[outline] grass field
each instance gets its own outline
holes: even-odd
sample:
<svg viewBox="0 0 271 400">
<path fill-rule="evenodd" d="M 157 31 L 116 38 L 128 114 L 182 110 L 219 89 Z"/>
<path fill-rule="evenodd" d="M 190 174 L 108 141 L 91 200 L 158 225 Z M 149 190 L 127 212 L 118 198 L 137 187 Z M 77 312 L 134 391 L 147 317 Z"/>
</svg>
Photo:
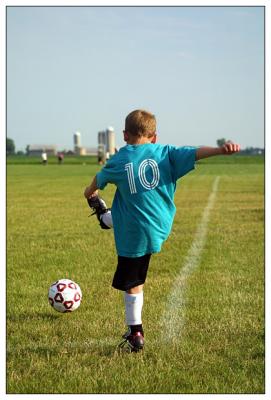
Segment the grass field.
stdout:
<svg viewBox="0 0 271 400">
<path fill-rule="evenodd" d="M 145 297 L 143 316 L 146 344 L 144 352 L 139 354 L 118 354 L 116 348 L 125 329 L 123 295 L 110 287 L 116 262 L 112 231 L 100 231 L 95 217 L 87 218 L 90 213 L 82 192 L 98 169 L 95 163 L 54 165 L 7 164 L 7 393 L 202 393 L 265 393 L 264 372 L 264 165 L 261 157 L 219 157 L 200 163 L 196 170 L 186 176 L 179 185 L 175 197 L 177 212 L 172 233 L 160 254 L 153 256 L 144 292 Z M 164 342 L 163 336 L 170 295 L 176 278 L 184 266 L 212 189 L 216 175 L 220 177 L 214 204 L 209 216 L 206 239 L 197 267 L 186 279 L 184 318 L 184 323 L 171 342 Z M 78 310 L 70 314 L 59 314 L 50 307 L 46 296 L 51 282 L 66 277 L 80 283 L 83 294 L 83 302 Z M 110 205 L 114 192 L 114 186 L 110 186 L 101 194 Z"/>
<path fill-rule="evenodd" d="M 17 155 L 8 155 L 6 161 L 7 161 L 7 165 L 41 165 L 42 163 L 41 157 L 37 156 Z M 70 155 L 66 155 L 63 160 L 63 165 L 78 165 L 76 164 L 85 165 L 97 165 L 97 157 L 95 156 L 82 156 Z M 58 160 L 56 156 L 48 156 L 48 164 L 51 165 L 58 165 Z"/>
</svg>

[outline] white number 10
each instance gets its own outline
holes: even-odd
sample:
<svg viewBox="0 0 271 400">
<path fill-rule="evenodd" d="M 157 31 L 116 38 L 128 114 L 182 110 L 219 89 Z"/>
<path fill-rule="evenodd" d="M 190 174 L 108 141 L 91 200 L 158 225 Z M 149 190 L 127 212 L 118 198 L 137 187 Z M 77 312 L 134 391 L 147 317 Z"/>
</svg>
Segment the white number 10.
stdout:
<svg viewBox="0 0 271 400">
<path fill-rule="evenodd" d="M 139 180 L 141 184 L 145 189 L 152 190 L 157 186 L 159 182 L 160 176 L 158 165 L 156 161 L 152 159 L 147 159 L 143 161 L 140 163 L 138 171 Z M 131 194 L 133 194 L 137 193 L 137 190 L 135 182 L 134 173 L 134 168 L 133 163 L 128 163 L 125 165 L 125 169 L 127 172 L 128 182 Z M 146 168 L 149 166 L 152 170 L 153 175 L 151 183 L 147 180 L 146 175 Z"/>
</svg>

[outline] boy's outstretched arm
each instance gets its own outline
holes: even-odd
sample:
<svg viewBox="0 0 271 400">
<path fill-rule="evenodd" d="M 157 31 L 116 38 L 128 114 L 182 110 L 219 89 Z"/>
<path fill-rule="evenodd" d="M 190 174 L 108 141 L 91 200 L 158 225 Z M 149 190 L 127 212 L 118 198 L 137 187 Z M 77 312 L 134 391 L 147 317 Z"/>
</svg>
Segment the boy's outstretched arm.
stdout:
<svg viewBox="0 0 271 400">
<path fill-rule="evenodd" d="M 209 157 L 219 155 L 230 155 L 232 154 L 240 151 L 240 145 L 229 142 L 231 141 L 227 142 L 222 146 L 220 147 L 201 147 L 197 149 L 196 154 L 196 160 L 198 160 Z"/>
<path fill-rule="evenodd" d="M 98 193 L 97 181 L 96 176 L 95 176 L 93 180 L 89 186 L 87 187 L 86 188 L 84 192 L 84 196 L 88 199 L 89 198 L 93 195 Z"/>
</svg>

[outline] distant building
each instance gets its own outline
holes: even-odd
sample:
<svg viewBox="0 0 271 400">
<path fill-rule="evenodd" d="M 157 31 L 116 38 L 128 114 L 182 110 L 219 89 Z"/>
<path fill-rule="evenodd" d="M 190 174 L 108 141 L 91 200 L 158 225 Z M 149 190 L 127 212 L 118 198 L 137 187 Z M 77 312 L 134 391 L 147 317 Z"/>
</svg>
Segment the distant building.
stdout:
<svg viewBox="0 0 271 400">
<path fill-rule="evenodd" d="M 73 133 L 74 153 L 75 155 L 84 156 L 88 155 L 93 156 L 97 156 L 98 152 L 98 158 L 104 158 L 106 154 L 112 155 L 115 154 L 115 133 L 113 127 L 109 127 L 104 131 L 98 132 L 98 147 L 83 147 L 81 141 L 81 133 L 77 131 Z"/>
<path fill-rule="evenodd" d="M 55 155 L 57 154 L 56 147 L 55 145 L 29 145 L 27 148 L 27 155 L 32 156 L 41 156 L 43 152 L 44 153 L 47 153 L 47 156 Z"/>
<path fill-rule="evenodd" d="M 77 131 L 76 131 L 73 136 L 74 144 L 74 153 L 75 155 L 84 156 L 89 156 L 87 155 L 93 156 L 97 156 L 97 147 L 83 147 L 81 143 L 81 133 Z"/>
<path fill-rule="evenodd" d="M 77 147 L 75 153 L 76 155 L 85 156 L 97 156 L 97 148 L 89 147 Z"/>
<path fill-rule="evenodd" d="M 85 155 L 93 156 L 97 156 L 97 147 L 86 147 L 85 149 L 84 147 Z"/>
<path fill-rule="evenodd" d="M 241 149 L 240 154 L 249 155 L 265 155 L 265 149 L 263 148 L 256 148 L 252 147 L 248 147 L 244 149 Z"/>
</svg>

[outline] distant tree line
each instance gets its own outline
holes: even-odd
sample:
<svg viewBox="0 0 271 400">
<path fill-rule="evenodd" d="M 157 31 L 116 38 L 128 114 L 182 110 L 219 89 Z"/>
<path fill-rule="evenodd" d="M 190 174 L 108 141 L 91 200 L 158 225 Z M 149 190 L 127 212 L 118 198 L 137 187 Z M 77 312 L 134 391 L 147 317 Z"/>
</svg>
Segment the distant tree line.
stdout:
<svg viewBox="0 0 271 400">
<path fill-rule="evenodd" d="M 249 147 L 246 148 L 241 150 L 239 154 L 246 155 L 264 155 L 265 151 L 263 148 Z M 224 145 L 228 140 L 227 140 L 224 138 L 219 138 L 221 139 L 217 139 L 217 146 L 220 147 Z"/>
<path fill-rule="evenodd" d="M 15 154 L 15 144 L 13 140 L 9 138 L 7 138 L 6 141 L 6 153 L 7 155 L 11 155 Z"/>
<path fill-rule="evenodd" d="M 15 143 L 13 139 L 7 137 L 6 142 L 6 155 L 21 155 L 28 154 L 29 146 L 29 144 L 26 148 L 25 154 L 23 151 L 21 151 L 15 152 Z M 260 148 L 251 147 L 247 147 L 247 148 L 241 150 L 239 154 L 250 155 L 264 155 L 265 151 L 264 149 Z M 220 147 L 224 145 L 228 140 L 225 139 L 225 138 L 221 138 L 216 141 L 218 147 Z M 74 153 L 73 151 L 69 150 L 70 151 L 63 150 L 62 153 L 66 155 L 73 155 Z"/>
</svg>

